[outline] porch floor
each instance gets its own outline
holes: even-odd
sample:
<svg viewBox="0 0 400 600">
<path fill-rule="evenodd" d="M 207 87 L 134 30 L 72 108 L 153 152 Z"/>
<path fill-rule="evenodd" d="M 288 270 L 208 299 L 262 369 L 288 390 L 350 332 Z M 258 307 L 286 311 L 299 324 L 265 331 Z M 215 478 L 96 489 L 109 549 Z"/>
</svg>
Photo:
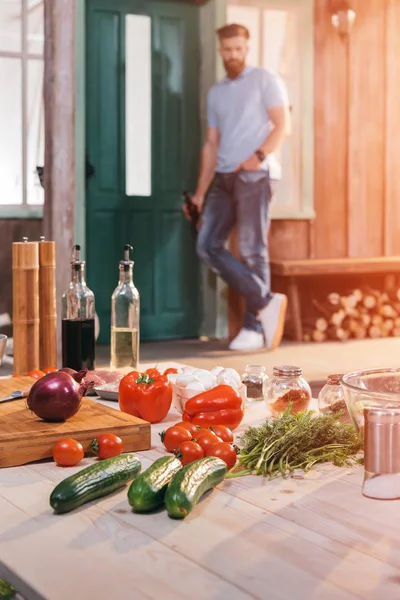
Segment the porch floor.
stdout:
<svg viewBox="0 0 400 600">
<path fill-rule="evenodd" d="M 315 396 L 324 383 L 328 374 L 349 372 L 361 369 L 384 367 L 398 367 L 400 363 L 400 338 L 373 339 L 344 342 L 327 342 L 322 344 L 285 342 L 273 352 L 228 352 L 227 341 L 202 341 L 195 339 L 149 342 L 142 342 L 140 352 L 141 363 L 157 363 L 163 361 L 176 361 L 207 369 L 217 365 L 234 368 L 241 374 L 247 364 L 260 364 L 265 365 L 270 376 L 275 365 L 294 364 L 302 367 L 304 376 L 311 384 Z M 108 368 L 110 357 L 110 346 L 98 346 L 96 350 L 96 368 Z M 12 374 L 12 359 L 6 355 L 0 376 L 8 376 Z"/>
<path fill-rule="evenodd" d="M 156 342 L 145 342 L 141 344 L 140 358 L 141 362 L 178 361 L 202 368 L 209 369 L 217 365 L 234 368 L 241 374 L 247 364 L 261 364 L 266 366 L 269 376 L 274 365 L 294 364 L 302 367 L 305 378 L 311 383 L 315 394 L 325 381 L 328 374 L 349 372 L 361 369 L 384 367 L 396 367 L 400 365 L 400 338 L 387 338 L 383 339 L 356 340 L 343 343 L 337 342 L 327 342 L 322 344 L 285 342 L 273 352 L 228 352 L 226 341 L 179 340 Z M 97 367 L 106 367 L 109 362 L 110 349 L 106 346 L 100 346 L 97 351 Z"/>
</svg>

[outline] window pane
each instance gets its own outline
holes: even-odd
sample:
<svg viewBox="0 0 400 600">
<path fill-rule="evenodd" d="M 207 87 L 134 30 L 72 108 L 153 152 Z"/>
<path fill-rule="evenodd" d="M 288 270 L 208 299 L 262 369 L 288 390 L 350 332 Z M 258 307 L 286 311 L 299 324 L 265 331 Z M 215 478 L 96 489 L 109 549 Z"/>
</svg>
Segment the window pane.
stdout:
<svg viewBox="0 0 400 600">
<path fill-rule="evenodd" d="M 263 32 L 264 36 L 263 53 L 263 66 L 278 73 L 285 78 L 295 74 L 298 68 L 297 56 L 296 23 L 296 15 L 293 11 L 275 10 L 263 10 Z"/>
<path fill-rule="evenodd" d="M 22 134 L 21 89 L 21 59 L 6 58 L 0 57 L 0 132 L 0 205 L 17 204 L 22 204 L 23 193 L 22 170 L 22 146 L 21 142 Z"/>
<path fill-rule="evenodd" d="M 126 196 L 151 196 L 151 20 L 149 16 L 126 15 L 126 84 L 125 102 L 126 154 Z"/>
<path fill-rule="evenodd" d="M 0 0 L 0 51 L 17 52 L 21 52 L 21 0 Z"/>
<path fill-rule="evenodd" d="M 27 0 L 27 12 L 28 16 L 27 29 L 28 34 L 27 45 L 27 49 L 28 53 L 43 54 L 44 38 L 44 0 Z"/>
<path fill-rule="evenodd" d="M 227 22 L 232 23 L 237 23 L 243 25 L 248 28 L 250 34 L 249 53 L 247 59 L 247 64 L 253 66 L 260 66 L 260 26 L 261 12 L 258 8 L 249 6 L 241 6 L 230 4 L 227 5 Z"/>
<path fill-rule="evenodd" d="M 28 60 L 27 85 L 27 187 L 27 203 L 31 205 L 38 205 L 44 203 L 44 191 L 40 183 L 37 173 L 37 166 L 43 167 L 44 163 L 44 113 L 43 90 L 43 66 L 44 64 L 42 60 Z"/>
<path fill-rule="evenodd" d="M 300 127 L 301 123 L 301 83 L 300 79 L 301 69 L 301 50 L 298 39 L 298 26 L 297 13 L 293 10 L 282 10 L 268 9 L 263 11 L 263 66 L 280 74 L 287 87 L 290 103 L 293 107 L 291 115 L 292 123 L 292 134 L 285 142 L 280 150 L 274 155 L 282 167 L 282 179 L 277 186 L 275 203 L 281 210 L 293 210 L 301 207 L 301 171 L 300 167 L 301 147 Z"/>
</svg>

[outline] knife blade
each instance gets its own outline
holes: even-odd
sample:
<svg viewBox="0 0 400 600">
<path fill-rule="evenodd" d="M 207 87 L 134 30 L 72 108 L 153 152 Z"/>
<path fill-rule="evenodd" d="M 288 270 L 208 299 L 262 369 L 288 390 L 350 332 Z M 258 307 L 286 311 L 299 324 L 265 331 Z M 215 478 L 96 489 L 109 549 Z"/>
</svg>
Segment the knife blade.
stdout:
<svg viewBox="0 0 400 600">
<path fill-rule="evenodd" d="M 0 398 L 0 403 L 14 400 L 21 399 L 28 396 L 29 392 L 29 389 L 21 390 L 23 391 L 18 390 L 13 392 L 9 395 L 2 398 Z"/>
</svg>

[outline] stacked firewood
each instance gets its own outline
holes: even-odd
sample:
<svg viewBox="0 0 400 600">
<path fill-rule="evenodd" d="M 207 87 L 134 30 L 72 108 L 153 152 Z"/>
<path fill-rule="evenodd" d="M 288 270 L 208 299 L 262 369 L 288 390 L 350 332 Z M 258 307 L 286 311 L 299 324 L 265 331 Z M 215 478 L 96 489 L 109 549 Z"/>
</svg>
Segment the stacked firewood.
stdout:
<svg viewBox="0 0 400 600">
<path fill-rule="evenodd" d="M 314 310 L 316 316 L 304 323 L 304 341 L 322 342 L 328 340 L 345 341 L 351 339 L 378 338 L 393 336 L 400 336 L 400 288 L 389 292 L 382 292 L 372 289 L 354 289 L 350 294 L 343 296 L 337 293 L 330 293 L 323 301 L 312 299 Z"/>
</svg>

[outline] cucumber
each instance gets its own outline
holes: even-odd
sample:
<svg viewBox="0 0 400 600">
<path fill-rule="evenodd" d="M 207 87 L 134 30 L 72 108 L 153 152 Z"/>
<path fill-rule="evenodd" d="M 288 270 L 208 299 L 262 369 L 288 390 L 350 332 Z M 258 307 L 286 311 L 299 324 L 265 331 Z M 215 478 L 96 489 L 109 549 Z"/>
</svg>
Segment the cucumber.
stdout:
<svg viewBox="0 0 400 600">
<path fill-rule="evenodd" d="M 138 458 L 134 453 L 124 454 L 115 457 L 97 462 L 69 477 L 65 479 L 56 486 L 50 497 L 50 504 L 56 513 L 60 514 L 68 512 L 92 500 L 109 494 L 127 483 L 140 473 L 141 468 L 141 464 Z"/>
<path fill-rule="evenodd" d="M 146 470 L 137 477 L 132 483 L 128 491 L 128 499 L 129 503 L 136 512 L 145 512 L 153 510 L 163 504 L 165 495 L 168 485 L 178 471 L 182 469 L 182 464 L 176 457 L 165 456 L 158 459 Z"/>
<path fill-rule="evenodd" d="M 195 461 L 187 465 L 175 475 L 167 490 L 165 497 L 165 505 L 170 517 L 175 518 L 185 518 L 191 511 L 205 492 L 214 487 L 223 481 L 227 472 L 227 467 L 225 462 L 218 458 L 214 457 L 207 457 Z"/>
</svg>

